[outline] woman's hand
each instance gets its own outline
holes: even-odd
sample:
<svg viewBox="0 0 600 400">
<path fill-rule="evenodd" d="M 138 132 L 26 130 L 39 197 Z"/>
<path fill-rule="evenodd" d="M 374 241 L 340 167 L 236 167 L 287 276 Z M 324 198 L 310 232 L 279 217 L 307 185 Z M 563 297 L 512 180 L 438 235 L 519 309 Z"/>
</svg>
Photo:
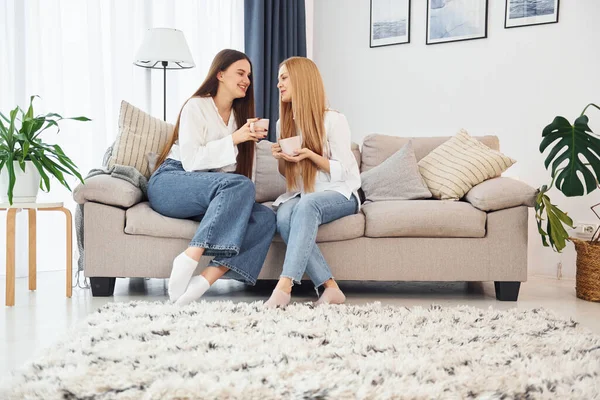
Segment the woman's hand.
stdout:
<svg viewBox="0 0 600 400">
<path fill-rule="evenodd" d="M 273 143 L 271 147 L 272 155 L 274 158 L 278 160 L 283 159 L 282 156 L 285 153 L 283 153 L 280 145 L 278 144 L 280 143 Z"/>
<path fill-rule="evenodd" d="M 244 142 L 251 141 L 257 142 L 261 139 L 264 139 L 266 136 L 266 129 L 257 127 L 254 127 L 254 123 L 260 119 L 258 118 L 247 119 L 247 123 L 240 128 L 232 134 L 232 137 L 234 145 L 237 145 Z"/>
<path fill-rule="evenodd" d="M 297 163 L 305 159 L 309 159 L 312 161 L 314 156 L 317 154 L 313 152 L 313 151 L 307 148 L 302 148 L 294 151 L 294 156 L 287 155 L 286 153 L 281 152 L 281 158 L 289 162 Z"/>
</svg>

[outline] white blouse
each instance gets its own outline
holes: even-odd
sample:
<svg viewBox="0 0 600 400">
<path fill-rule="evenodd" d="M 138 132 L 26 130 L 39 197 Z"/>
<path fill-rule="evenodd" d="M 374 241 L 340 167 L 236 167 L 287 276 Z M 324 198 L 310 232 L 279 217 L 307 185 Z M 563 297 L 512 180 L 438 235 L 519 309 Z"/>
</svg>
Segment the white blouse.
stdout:
<svg viewBox="0 0 600 400">
<path fill-rule="evenodd" d="M 180 116 L 178 141 L 171 148 L 168 158 L 182 162 L 183 168 L 187 171 L 233 172 L 236 168 L 236 159 L 238 152 L 237 146 L 233 144 L 232 134 L 237 130 L 237 126 L 233 109 L 227 125 L 223 121 L 214 102 L 213 97 L 208 97 L 193 97 L 184 105 Z"/>
<path fill-rule="evenodd" d="M 360 208 L 360 198 L 357 191 L 361 187 L 360 172 L 356 159 L 351 149 L 351 132 L 346 118 L 343 114 L 329 109 L 325 114 L 325 118 L 324 122 L 326 135 L 326 141 L 323 156 L 329 159 L 330 167 L 330 173 L 320 170 L 317 173 L 315 184 L 315 192 L 331 191 L 335 191 L 343 195 L 348 199 L 353 195 L 355 196 Z M 304 193 L 302 187 L 300 190 L 287 192 L 277 198 L 273 205 L 275 208 L 288 200 Z M 277 139 L 280 139 L 280 121 L 278 121 L 276 128 Z M 298 184 L 302 184 L 301 179 Z"/>
</svg>

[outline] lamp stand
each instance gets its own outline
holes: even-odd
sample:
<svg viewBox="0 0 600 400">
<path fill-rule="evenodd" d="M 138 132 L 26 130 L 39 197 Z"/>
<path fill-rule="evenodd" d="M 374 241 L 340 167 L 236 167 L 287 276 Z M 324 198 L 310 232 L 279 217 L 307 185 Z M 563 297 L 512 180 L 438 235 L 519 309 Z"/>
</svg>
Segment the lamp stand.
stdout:
<svg viewBox="0 0 600 400">
<path fill-rule="evenodd" d="M 164 92 L 163 100 L 163 120 L 166 121 L 166 68 L 168 64 L 168 62 L 166 61 L 162 61 L 163 71 L 163 94 Z"/>
</svg>

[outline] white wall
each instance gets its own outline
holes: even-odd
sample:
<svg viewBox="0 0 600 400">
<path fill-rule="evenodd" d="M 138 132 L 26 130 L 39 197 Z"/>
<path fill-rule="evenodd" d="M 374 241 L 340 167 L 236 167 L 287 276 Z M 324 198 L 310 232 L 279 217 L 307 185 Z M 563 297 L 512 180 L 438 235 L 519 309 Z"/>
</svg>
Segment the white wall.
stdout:
<svg viewBox="0 0 600 400">
<path fill-rule="evenodd" d="M 305 0 L 305 9 L 306 15 L 305 13 L 306 25 L 306 42 L 307 58 L 313 59 L 314 31 L 314 0 Z"/>
<path fill-rule="evenodd" d="M 401 136 L 449 136 L 464 127 L 473 135 L 495 134 L 500 137 L 501 150 L 518 161 L 506 174 L 517 177 L 535 187 L 550 183 L 549 174 L 544 168 L 543 159 L 538 150 L 542 129 L 557 115 L 562 115 L 572 121 L 589 102 L 600 103 L 600 54 L 598 41 L 600 33 L 600 0 L 561 1 L 559 24 L 503 29 L 505 0 L 489 0 L 488 39 L 425 46 L 426 14 L 426 0 L 412 0 L 412 43 L 369 49 L 369 0 L 319 0 L 314 2 L 314 59 L 323 75 L 331 107 L 346 114 L 353 132 L 353 139 L 360 143 L 369 133 L 382 133 Z M 531 214 L 529 249 L 529 274 L 556 275 L 557 262 L 563 261 L 563 277 L 575 277 L 575 252 L 570 244 L 561 256 L 542 246 Z M 576 221 L 598 221 L 588 207 L 600 202 L 600 190 L 584 198 L 567 199 L 554 189 L 551 198 Z M 600 111 L 589 111 L 591 128 L 600 132 Z"/>
</svg>

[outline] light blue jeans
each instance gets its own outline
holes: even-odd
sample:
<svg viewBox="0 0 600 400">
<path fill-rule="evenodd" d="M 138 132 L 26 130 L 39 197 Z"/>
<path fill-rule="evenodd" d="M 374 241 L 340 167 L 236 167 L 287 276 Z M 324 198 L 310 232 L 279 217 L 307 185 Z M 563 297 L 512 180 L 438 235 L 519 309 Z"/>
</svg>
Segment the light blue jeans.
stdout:
<svg viewBox="0 0 600 400">
<path fill-rule="evenodd" d="M 277 229 L 287 246 L 283 269 L 281 277 L 291 278 L 292 282 L 300 284 L 305 271 L 317 289 L 333 276 L 325 260 L 316 243 L 316 238 L 319 225 L 327 223 L 356 213 L 358 209 L 358 200 L 352 195 L 349 200 L 343 195 L 334 191 L 326 191 L 306 194 L 293 198 L 280 205 L 277 211 Z"/>
<path fill-rule="evenodd" d="M 222 278 L 239 280 L 248 284 L 254 285 L 262 267 L 276 228 L 276 214 L 268 207 L 255 203 L 255 187 L 251 180 L 239 174 L 211 172 L 186 172 L 179 161 L 168 159 L 151 175 L 148 187 L 148 195 L 151 208 L 157 212 L 168 217 L 198 220 L 200 224 L 189 246 L 204 248 L 204 256 L 215 256 L 209 265 L 216 266 L 224 266 L 230 269 Z"/>
</svg>

